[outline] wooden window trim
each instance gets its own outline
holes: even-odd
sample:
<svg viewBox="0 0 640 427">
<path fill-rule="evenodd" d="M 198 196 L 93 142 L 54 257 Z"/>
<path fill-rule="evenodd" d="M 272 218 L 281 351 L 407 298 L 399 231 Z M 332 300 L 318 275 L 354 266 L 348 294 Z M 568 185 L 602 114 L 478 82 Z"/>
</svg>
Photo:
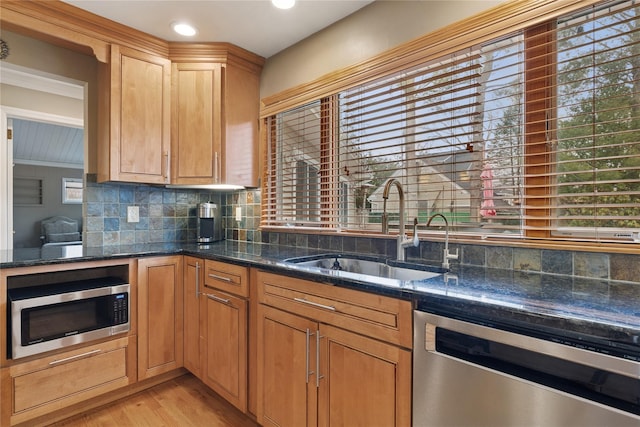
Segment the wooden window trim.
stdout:
<svg viewBox="0 0 640 427">
<path fill-rule="evenodd" d="M 399 71 L 454 52 L 521 30 L 541 24 L 563 15 L 597 3 L 602 0 L 517 0 L 507 2 L 467 19 L 449 25 L 354 65 L 327 74 L 307 83 L 293 87 L 276 94 L 263 98 L 260 114 L 263 118 L 339 92 L 346 89 Z"/>
<path fill-rule="evenodd" d="M 549 132 L 553 129 L 551 121 L 555 111 L 553 103 L 555 97 L 553 92 L 555 73 L 554 69 L 555 59 L 555 42 L 552 22 L 548 22 L 526 30 L 524 39 L 526 60 L 525 61 L 525 109 L 526 113 L 524 146 L 526 162 L 524 166 L 525 170 L 525 226 L 534 228 L 525 228 L 525 237 L 546 238 L 550 237 L 550 176 L 551 158 L 548 148 L 552 138 Z"/>
</svg>

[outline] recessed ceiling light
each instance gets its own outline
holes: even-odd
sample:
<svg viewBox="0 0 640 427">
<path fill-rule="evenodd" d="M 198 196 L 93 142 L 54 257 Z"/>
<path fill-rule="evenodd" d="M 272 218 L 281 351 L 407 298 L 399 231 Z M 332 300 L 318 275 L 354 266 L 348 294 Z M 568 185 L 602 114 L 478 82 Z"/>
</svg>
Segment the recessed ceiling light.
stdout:
<svg viewBox="0 0 640 427">
<path fill-rule="evenodd" d="M 188 24 L 184 23 L 174 23 L 173 25 L 172 23 L 173 30 L 177 33 L 183 36 L 193 36 L 197 33 L 196 29 L 192 26 Z"/>
<path fill-rule="evenodd" d="M 273 5 L 278 8 L 283 9 L 288 9 L 292 8 L 295 4 L 295 0 L 271 0 Z"/>
</svg>

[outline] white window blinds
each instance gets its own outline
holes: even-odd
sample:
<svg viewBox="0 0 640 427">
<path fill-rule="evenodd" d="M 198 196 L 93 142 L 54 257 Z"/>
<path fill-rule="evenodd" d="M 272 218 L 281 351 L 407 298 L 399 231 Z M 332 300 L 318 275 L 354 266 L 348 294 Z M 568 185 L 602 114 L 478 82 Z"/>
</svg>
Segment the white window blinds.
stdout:
<svg viewBox="0 0 640 427">
<path fill-rule="evenodd" d="M 635 1 L 605 3 L 558 21 L 556 40 L 557 51 L 556 106 L 557 136 L 550 141 L 550 153 L 555 169 L 551 168 L 550 184 L 551 190 L 551 226 L 555 235 L 606 239 L 618 237 L 640 240 L 640 117 L 640 24 L 639 9 Z"/>
<path fill-rule="evenodd" d="M 267 173 L 263 207 L 262 224 L 275 226 L 322 227 L 335 227 L 339 213 L 335 209 L 338 189 L 335 184 L 335 157 L 331 143 L 334 139 L 332 135 L 332 114 L 328 106 L 329 100 L 323 99 L 277 115 L 266 121 L 267 132 L 266 169 Z"/>
</svg>

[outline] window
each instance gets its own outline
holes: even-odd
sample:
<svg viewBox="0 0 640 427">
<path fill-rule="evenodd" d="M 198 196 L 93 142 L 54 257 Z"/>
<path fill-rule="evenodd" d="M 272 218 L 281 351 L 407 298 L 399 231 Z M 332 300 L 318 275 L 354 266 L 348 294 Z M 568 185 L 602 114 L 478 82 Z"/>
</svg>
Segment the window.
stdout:
<svg viewBox="0 0 640 427">
<path fill-rule="evenodd" d="M 441 213 L 459 230 L 473 230 L 488 224 L 505 232 L 521 233 L 519 204 L 522 193 L 521 171 L 522 133 L 522 74 L 523 52 L 522 37 L 516 35 L 499 41 L 457 52 L 437 61 L 375 82 L 342 92 L 340 96 L 340 138 L 341 178 L 351 181 L 351 188 L 364 197 L 353 197 L 355 204 L 348 210 L 358 216 L 363 209 L 368 218 L 358 224 L 351 219 L 343 227 L 378 229 L 384 205 L 383 194 L 384 183 L 390 178 L 399 179 L 404 189 L 406 219 L 418 218 L 420 224 L 425 224 L 432 214 Z M 398 219 L 399 208 L 397 192 L 391 192 L 386 204 L 389 215 Z"/>
<path fill-rule="evenodd" d="M 552 148 L 556 169 L 553 176 L 555 233 L 562 235 L 578 235 L 631 236 L 640 230 L 640 52 L 640 25 L 639 8 L 630 2 L 611 2 L 584 13 L 579 13 L 560 20 L 557 26 L 557 137 Z"/>
<path fill-rule="evenodd" d="M 265 182 L 263 226 L 313 226 L 358 231 L 379 231 L 383 206 L 382 192 L 385 182 L 392 177 L 401 182 L 405 193 L 405 224 L 417 217 L 423 228 L 431 214 L 439 213 L 447 217 L 454 233 L 550 239 L 640 240 L 640 25 L 635 4 L 630 1 L 607 2 L 509 33 L 441 55 L 365 83 L 358 84 L 311 103 L 268 117 L 269 177 Z M 398 193 L 393 189 L 386 202 L 387 212 L 398 227 Z"/>
<path fill-rule="evenodd" d="M 23 206 L 39 206 L 43 204 L 43 180 L 38 178 L 22 177 L 14 177 L 14 182 L 13 195 L 14 205 Z"/>
<path fill-rule="evenodd" d="M 263 214 L 270 224 L 286 226 L 301 226 L 316 227 L 325 226 L 329 220 L 320 207 L 328 205 L 326 194 L 327 179 L 332 169 L 331 157 L 328 153 L 328 139 L 324 130 L 325 125 L 322 118 L 324 109 L 323 102 L 318 101 L 280 114 L 268 121 L 268 128 L 271 135 L 267 150 L 268 162 L 268 189 L 265 193 L 271 202 Z"/>
<path fill-rule="evenodd" d="M 83 199 L 83 183 L 82 179 L 72 178 L 62 178 L 62 204 L 81 204 Z"/>
</svg>

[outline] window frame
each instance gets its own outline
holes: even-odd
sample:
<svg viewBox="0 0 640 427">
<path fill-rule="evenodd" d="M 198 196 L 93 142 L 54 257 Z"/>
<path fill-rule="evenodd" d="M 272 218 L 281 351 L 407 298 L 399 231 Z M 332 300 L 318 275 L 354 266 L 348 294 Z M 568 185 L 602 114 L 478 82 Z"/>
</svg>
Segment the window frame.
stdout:
<svg viewBox="0 0 640 427">
<path fill-rule="evenodd" d="M 535 60 L 530 59 L 525 71 L 525 85 L 530 85 L 538 77 L 534 73 L 542 73 L 544 79 L 556 79 L 553 67 L 555 51 L 553 32 L 548 30 L 555 25 L 555 18 L 598 3 L 599 0 L 589 1 L 573 1 L 554 7 L 553 1 L 545 1 L 534 7 L 527 8 L 524 1 L 518 1 L 508 5 L 499 6 L 468 21 L 482 22 L 478 29 L 471 31 L 469 22 L 455 24 L 430 34 L 414 43 L 414 53 L 410 55 L 405 51 L 410 44 L 404 45 L 379 58 L 372 60 L 379 63 L 378 72 L 367 72 L 355 73 L 352 67 L 344 72 L 358 77 L 338 76 L 333 83 L 325 81 L 299 87 L 265 99 L 261 115 L 266 122 L 268 116 L 303 102 L 318 91 L 320 86 L 334 93 L 371 80 L 380 78 L 416 63 L 432 60 L 454 50 L 494 38 L 499 34 L 508 34 L 519 29 L 525 32 L 525 44 L 542 34 L 546 39 L 538 44 L 539 49 L 548 49 Z M 524 212 L 524 239 L 550 241 L 554 239 L 549 212 L 550 192 L 552 188 L 548 183 L 551 174 L 541 174 L 539 170 L 549 164 L 550 154 L 537 144 L 541 138 L 550 138 L 548 124 L 556 121 L 555 115 L 549 115 L 550 110 L 555 112 L 555 106 L 551 104 L 555 98 L 545 89 L 533 97 L 528 97 L 525 103 L 528 107 L 535 103 L 545 103 L 544 107 L 534 114 L 545 116 L 541 119 L 529 116 L 525 118 L 525 157 L 532 160 L 525 163 L 525 176 L 536 175 L 525 183 L 526 208 Z M 463 40 L 454 47 L 454 43 L 443 43 L 445 33 L 449 40 L 456 40 L 452 34 L 461 34 Z M 387 63 L 392 59 L 399 64 L 392 67 Z M 533 88 L 527 86 L 525 90 L 528 94 L 534 92 Z M 532 53 L 531 46 L 525 46 L 525 52 Z M 525 114 L 533 114 L 531 108 L 527 108 Z M 507 236 L 493 236 L 498 239 L 505 238 L 511 241 Z M 546 88 L 553 88 L 554 84 L 544 84 Z M 504 18 L 496 20 L 496 14 Z M 266 229 L 273 228 L 263 223 Z M 588 243 L 595 240 L 586 238 Z M 427 46 L 428 39 L 432 47 Z M 372 65 L 367 61 L 367 68 Z M 266 187 L 269 180 L 264 180 Z M 551 129 L 555 133 L 555 125 Z M 404 56 L 397 53 L 404 52 Z"/>
<path fill-rule="evenodd" d="M 74 178 L 62 177 L 62 204 L 83 204 L 84 184 L 82 178 Z M 80 195 L 78 199 L 78 197 L 72 197 L 70 194 L 70 190 L 75 189 L 80 191 Z M 77 184 L 69 186 L 68 183 Z"/>
</svg>

